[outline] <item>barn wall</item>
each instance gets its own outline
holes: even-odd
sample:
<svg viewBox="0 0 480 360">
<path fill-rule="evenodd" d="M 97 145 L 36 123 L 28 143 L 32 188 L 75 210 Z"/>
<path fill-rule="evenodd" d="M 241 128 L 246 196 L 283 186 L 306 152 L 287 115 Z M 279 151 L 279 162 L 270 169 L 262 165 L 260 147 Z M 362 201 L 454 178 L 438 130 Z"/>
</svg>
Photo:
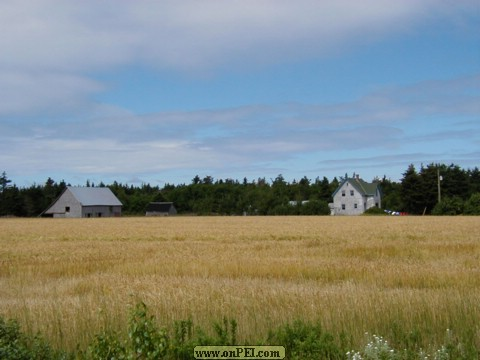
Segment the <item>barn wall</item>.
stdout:
<svg viewBox="0 0 480 360">
<path fill-rule="evenodd" d="M 107 217 L 120 216 L 121 214 L 121 207 L 119 206 L 86 206 L 82 208 L 81 215 L 80 217 Z"/>
<path fill-rule="evenodd" d="M 65 217 L 69 218 L 74 217 L 82 217 L 82 212 L 81 205 L 76 199 L 71 192 L 67 189 L 49 210 L 49 213 L 53 213 L 53 216 L 57 218 L 60 217 L 64 218 Z M 67 207 L 69 207 L 69 211 L 67 213 Z"/>
<path fill-rule="evenodd" d="M 167 212 L 151 211 L 146 211 L 145 217 L 146 216 L 167 216 L 170 214 Z"/>
<path fill-rule="evenodd" d="M 169 216 L 176 215 L 177 213 L 176 209 L 172 206 L 169 210 L 168 212 L 154 211 L 146 211 L 145 215 L 148 216 Z"/>
</svg>

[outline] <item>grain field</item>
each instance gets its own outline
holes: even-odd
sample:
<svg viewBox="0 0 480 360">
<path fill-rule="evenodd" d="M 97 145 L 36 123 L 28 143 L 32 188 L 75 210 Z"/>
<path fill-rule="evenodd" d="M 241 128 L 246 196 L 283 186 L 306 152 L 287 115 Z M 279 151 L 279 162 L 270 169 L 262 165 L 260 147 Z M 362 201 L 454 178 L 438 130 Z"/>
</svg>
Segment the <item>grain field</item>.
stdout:
<svg viewBox="0 0 480 360">
<path fill-rule="evenodd" d="M 347 333 L 353 345 L 362 343 L 365 331 L 391 338 L 416 331 L 422 335 L 423 346 L 443 342 L 446 328 L 461 336 L 469 336 L 480 344 L 480 222 L 475 217 L 172 217 L 166 218 L 58 219 L 0 219 L 0 314 L 18 319 L 27 332 L 42 332 L 55 346 L 72 349 L 84 346 L 102 329 L 125 329 L 129 307 L 141 299 L 161 323 L 171 324 L 174 320 L 190 319 L 205 328 L 225 316 L 238 321 L 238 338 L 246 341 L 264 336 L 270 329 L 296 319 L 319 321 L 334 334 Z"/>
</svg>

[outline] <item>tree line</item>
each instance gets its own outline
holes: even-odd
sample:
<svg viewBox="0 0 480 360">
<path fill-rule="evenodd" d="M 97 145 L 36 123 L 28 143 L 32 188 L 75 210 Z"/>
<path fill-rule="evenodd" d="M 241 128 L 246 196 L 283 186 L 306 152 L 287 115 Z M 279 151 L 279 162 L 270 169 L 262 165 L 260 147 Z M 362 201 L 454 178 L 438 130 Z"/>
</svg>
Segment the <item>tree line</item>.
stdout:
<svg viewBox="0 0 480 360">
<path fill-rule="evenodd" d="M 254 180 L 215 179 L 211 176 L 201 177 L 196 175 L 189 184 L 166 184 L 162 187 L 144 184 L 137 186 L 114 182 L 108 185 L 101 183 L 97 186 L 110 188 L 123 204 L 123 215 L 140 215 L 145 213 L 146 206 L 151 202 L 173 202 L 179 214 L 217 215 L 326 215 L 330 213 L 328 203 L 332 202 L 332 194 L 347 176 L 331 179 L 318 177 L 313 180 L 306 177 L 289 182 L 280 174 L 274 179 L 259 178 Z M 373 179 L 373 182 L 379 182 L 382 193 L 382 208 L 412 214 L 456 215 L 463 214 L 480 214 L 480 170 L 476 167 L 472 169 L 463 169 L 457 165 L 433 164 L 417 168 L 410 164 L 399 182 L 392 181 L 386 177 Z M 20 188 L 3 172 L 0 178 L 0 216 L 37 217 L 52 204 L 69 184 L 64 181 L 57 182 L 49 177 L 44 184 Z M 86 186 L 96 186 L 87 180 Z"/>
</svg>

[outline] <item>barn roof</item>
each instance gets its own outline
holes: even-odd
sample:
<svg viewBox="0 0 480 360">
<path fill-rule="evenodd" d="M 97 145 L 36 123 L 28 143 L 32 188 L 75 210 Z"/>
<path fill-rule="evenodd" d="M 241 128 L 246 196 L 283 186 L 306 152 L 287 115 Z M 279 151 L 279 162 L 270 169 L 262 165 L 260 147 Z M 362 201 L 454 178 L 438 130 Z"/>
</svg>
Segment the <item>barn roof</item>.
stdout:
<svg viewBox="0 0 480 360">
<path fill-rule="evenodd" d="M 173 202 L 152 202 L 148 204 L 146 210 L 148 212 L 162 212 L 168 213 L 173 206 Z"/>
<path fill-rule="evenodd" d="M 101 205 L 106 206 L 122 206 L 122 204 L 109 188 L 105 187 L 67 187 L 67 188 L 80 203 L 84 206 L 97 206 Z"/>
</svg>

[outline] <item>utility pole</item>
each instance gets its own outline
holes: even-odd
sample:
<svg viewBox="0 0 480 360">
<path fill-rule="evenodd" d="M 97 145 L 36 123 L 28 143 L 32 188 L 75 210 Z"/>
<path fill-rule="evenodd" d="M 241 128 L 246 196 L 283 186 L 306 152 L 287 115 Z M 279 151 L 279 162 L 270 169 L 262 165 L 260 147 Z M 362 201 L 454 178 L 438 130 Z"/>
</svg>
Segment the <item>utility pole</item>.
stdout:
<svg viewBox="0 0 480 360">
<path fill-rule="evenodd" d="M 438 167 L 437 170 L 437 179 L 438 195 L 438 203 L 442 202 L 441 201 L 441 181 L 442 179 L 440 175 L 440 171 Z"/>
</svg>

